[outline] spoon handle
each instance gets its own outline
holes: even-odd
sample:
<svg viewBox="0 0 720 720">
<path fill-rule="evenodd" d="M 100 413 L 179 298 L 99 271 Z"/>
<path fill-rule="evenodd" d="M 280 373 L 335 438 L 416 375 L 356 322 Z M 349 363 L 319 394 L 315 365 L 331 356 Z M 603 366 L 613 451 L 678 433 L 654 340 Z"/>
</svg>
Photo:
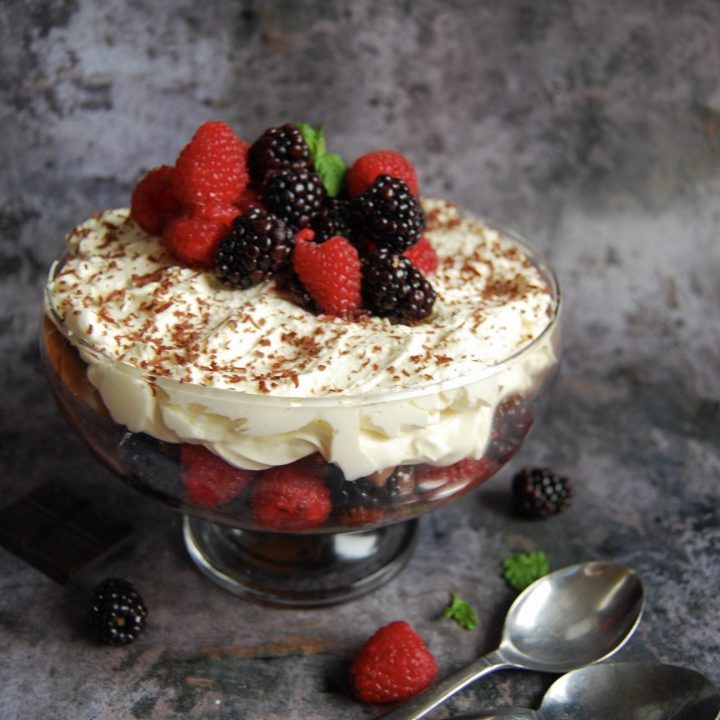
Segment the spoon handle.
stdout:
<svg viewBox="0 0 720 720">
<path fill-rule="evenodd" d="M 467 666 L 447 677 L 423 693 L 415 697 L 389 713 L 382 716 L 383 720 L 418 720 L 447 699 L 470 683 L 479 678 L 494 671 L 512 666 L 495 650 L 477 659 Z"/>
</svg>

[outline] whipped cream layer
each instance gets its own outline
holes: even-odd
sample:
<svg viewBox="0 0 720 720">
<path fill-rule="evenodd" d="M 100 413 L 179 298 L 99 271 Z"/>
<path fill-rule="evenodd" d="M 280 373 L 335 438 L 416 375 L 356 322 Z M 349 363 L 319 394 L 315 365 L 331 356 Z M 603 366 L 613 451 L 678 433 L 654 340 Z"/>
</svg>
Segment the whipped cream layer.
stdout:
<svg viewBox="0 0 720 720">
<path fill-rule="evenodd" d="M 529 393 L 557 361 L 552 334 L 545 332 L 557 313 L 557 300 L 544 277 L 519 244 L 441 201 L 424 200 L 428 223 L 426 234 L 439 256 L 439 270 L 429 278 L 438 296 L 430 317 L 415 325 L 394 324 L 380 317 L 364 317 L 357 321 L 310 314 L 282 295 L 271 281 L 243 291 L 222 285 L 213 273 L 178 265 L 159 238 L 147 234 L 128 218 L 128 210 L 109 210 L 76 227 L 67 237 L 68 257 L 51 276 L 47 289 L 48 313 L 89 365 L 88 375 L 114 419 L 127 427 L 167 441 L 200 443 L 238 467 L 257 469 L 288 463 L 317 451 L 339 466 L 350 479 L 398 464 L 424 462 L 445 465 L 466 457 L 480 457 L 489 439 L 494 410 L 505 396 Z"/>
</svg>

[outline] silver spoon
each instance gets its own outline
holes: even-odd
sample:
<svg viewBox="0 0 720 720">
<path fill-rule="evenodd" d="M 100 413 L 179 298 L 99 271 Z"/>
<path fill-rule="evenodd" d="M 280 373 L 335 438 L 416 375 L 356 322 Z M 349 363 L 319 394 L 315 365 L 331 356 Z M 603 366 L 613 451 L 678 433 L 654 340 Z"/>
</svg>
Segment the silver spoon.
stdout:
<svg viewBox="0 0 720 720">
<path fill-rule="evenodd" d="M 642 583 L 632 569 L 614 562 L 594 561 L 568 567 L 552 573 L 536 581 L 518 596 L 508 611 L 499 648 L 480 658 L 384 716 L 384 720 L 417 720 L 474 680 L 500 669 L 512 668 L 561 673 L 601 660 L 615 653 L 630 637 L 639 623 L 643 605 Z"/>
<path fill-rule="evenodd" d="M 720 716 L 720 691 L 700 673 L 681 667 L 656 663 L 611 663 L 588 666 L 568 673 L 553 683 L 546 693 L 538 711 L 523 708 L 498 710 L 493 714 L 464 716 L 464 720 L 583 720 L 717 720 Z"/>
</svg>

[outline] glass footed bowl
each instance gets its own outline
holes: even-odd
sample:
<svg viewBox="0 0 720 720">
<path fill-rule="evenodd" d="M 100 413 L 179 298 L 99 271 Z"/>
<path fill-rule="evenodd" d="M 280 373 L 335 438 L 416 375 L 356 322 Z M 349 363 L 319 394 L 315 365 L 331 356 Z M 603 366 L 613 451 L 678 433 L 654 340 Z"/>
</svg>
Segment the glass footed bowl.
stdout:
<svg viewBox="0 0 720 720">
<path fill-rule="evenodd" d="M 341 398 L 305 398 L 256 395 L 196 385 L 151 375 L 133 366 L 108 357 L 67 331 L 46 292 L 46 314 L 43 320 L 41 349 L 51 391 L 71 427 L 114 474 L 146 495 L 183 514 L 183 536 L 189 554 L 201 571 L 216 583 L 235 594 L 268 605 L 302 607 L 330 605 L 358 597 L 391 579 L 412 555 L 419 515 L 457 499 L 492 476 L 517 452 L 538 417 L 560 363 L 560 294 L 554 272 L 538 255 L 508 231 L 541 271 L 553 296 L 552 311 L 542 332 L 521 350 L 472 376 L 410 390 L 395 390 Z M 275 417 L 290 420 L 297 413 L 356 424 L 364 417 L 402 427 L 396 420 L 409 409 L 441 403 L 442 412 L 426 413 L 425 432 L 454 441 L 443 424 L 459 399 L 465 411 L 460 427 L 476 435 L 472 457 L 461 455 L 445 466 L 430 465 L 415 457 L 347 480 L 342 470 L 315 451 L 289 464 L 256 471 L 238 469 L 200 445 L 159 440 L 143 432 L 134 432 L 110 414 L 102 397 L 110 393 L 131 395 L 139 390 L 154 395 L 161 391 L 182 407 L 221 407 L 228 417 L 261 417 L 271 426 Z M 87 377 L 90 365 L 102 368 L 102 395 Z M 51 271 L 51 279 L 61 264 L 60 260 Z"/>
</svg>

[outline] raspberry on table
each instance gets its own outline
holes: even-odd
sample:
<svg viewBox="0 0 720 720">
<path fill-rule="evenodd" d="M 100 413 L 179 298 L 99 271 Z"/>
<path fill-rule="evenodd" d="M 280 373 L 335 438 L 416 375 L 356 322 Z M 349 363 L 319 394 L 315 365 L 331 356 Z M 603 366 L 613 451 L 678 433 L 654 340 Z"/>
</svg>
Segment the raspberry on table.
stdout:
<svg viewBox="0 0 720 720">
<path fill-rule="evenodd" d="M 358 158 L 349 169 L 346 178 L 348 196 L 352 198 L 369 188 L 379 175 L 386 175 L 404 181 L 412 195 L 418 196 L 418 183 L 416 171 L 413 165 L 405 156 L 393 150 L 378 150 L 366 154 Z"/>
<path fill-rule="evenodd" d="M 293 267 L 298 277 L 314 301 L 323 313 L 337 316 L 350 315 L 358 310 L 361 300 L 361 261 L 357 250 L 345 237 L 335 236 L 321 244 L 305 239 L 306 235 L 297 234 L 292 257 Z"/>
<path fill-rule="evenodd" d="M 425 275 L 430 275 L 436 272 L 439 262 L 437 254 L 427 236 L 422 235 L 416 244 L 407 249 L 403 254 L 404 257 L 408 258 L 415 267 Z"/>
<path fill-rule="evenodd" d="M 161 235 L 168 221 L 181 212 L 181 205 L 173 190 L 173 181 L 174 167 L 163 165 L 151 170 L 138 182 L 133 191 L 131 196 L 130 215 L 141 228 L 152 235 Z"/>
<path fill-rule="evenodd" d="M 183 467 L 182 472 L 182 481 L 186 491 L 188 502 L 206 507 L 215 507 L 228 502 L 243 492 L 250 484 L 255 474 L 254 471 L 234 467 L 202 446 L 185 443 L 181 445 L 180 461 Z"/>
<path fill-rule="evenodd" d="M 379 175 L 370 187 L 352 199 L 351 204 L 352 221 L 358 234 L 372 241 L 381 249 L 387 249 L 400 254 L 418 242 L 425 227 L 425 216 L 424 211 L 404 181 L 387 175 Z"/>
<path fill-rule="evenodd" d="M 512 492 L 513 506 L 516 512 L 523 516 L 533 518 L 541 518 L 560 513 L 569 507 L 574 491 L 572 479 L 557 474 L 548 468 L 524 468 L 513 477 Z"/>
<path fill-rule="evenodd" d="M 101 642 L 110 645 L 126 645 L 135 641 L 145 628 L 147 613 L 147 609 L 142 598 L 132 584 L 122 578 L 108 578 L 99 584 L 95 590 L 91 610 L 91 619 L 96 629 Z"/>
<path fill-rule="evenodd" d="M 214 259 L 215 269 L 220 279 L 231 286 L 243 289 L 256 285 L 272 277 L 286 267 L 289 263 L 294 242 L 294 232 L 279 218 L 259 208 L 252 208 L 235 219 L 229 231 L 219 244 Z"/>
<path fill-rule="evenodd" d="M 262 527 L 279 531 L 298 531 L 321 527 L 329 515 L 332 507 L 330 491 L 313 466 L 300 463 L 294 463 L 289 465 L 274 467 L 259 473 L 252 492 L 252 506 L 255 522 Z"/>
<path fill-rule="evenodd" d="M 213 267 L 217 247 L 228 232 L 229 228 L 227 223 L 191 214 L 187 214 L 174 219 L 165 228 L 163 232 L 163 238 L 171 252 L 180 260 L 188 265 L 209 268 Z"/>
<path fill-rule="evenodd" d="M 387 250 L 374 253 L 370 253 L 363 258 L 362 281 L 362 293 L 364 306 L 374 314 L 401 322 L 408 323 L 421 320 L 429 315 L 436 299 L 436 295 L 431 285 L 419 270 L 415 268 L 410 260 L 402 256 L 390 254 Z"/>
<path fill-rule="evenodd" d="M 290 122 L 280 126 L 267 129 L 250 147 L 248 153 L 248 167 L 252 181 L 257 185 L 261 184 L 268 172 L 272 170 L 292 168 L 308 168 L 311 164 L 311 152 L 299 128 Z"/>
<path fill-rule="evenodd" d="M 261 199 L 267 209 L 279 217 L 292 227 L 298 229 L 310 226 L 313 219 L 320 213 L 325 197 L 325 190 L 321 179 L 314 171 L 307 168 L 270 170 L 266 175 L 261 190 Z"/>
<path fill-rule="evenodd" d="M 177 158 L 173 178 L 173 187 L 176 195 L 183 204 L 205 203 L 212 201 L 232 204 L 240 201 L 247 187 L 249 180 L 247 165 L 248 143 L 237 137 L 231 127 L 223 122 L 211 121 L 200 126 Z"/>
<path fill-rule="evenodd" d="M 363 701 L 370 703 L 386 703 L 407 699 L 426 689 L 438 676 L 438 667 L 434 657 L 419 634 L 406 621 L 394 621 L 379 629 L 359 650 L 350 669 L 350 680 L 356 696 Z"/>
</svg>

